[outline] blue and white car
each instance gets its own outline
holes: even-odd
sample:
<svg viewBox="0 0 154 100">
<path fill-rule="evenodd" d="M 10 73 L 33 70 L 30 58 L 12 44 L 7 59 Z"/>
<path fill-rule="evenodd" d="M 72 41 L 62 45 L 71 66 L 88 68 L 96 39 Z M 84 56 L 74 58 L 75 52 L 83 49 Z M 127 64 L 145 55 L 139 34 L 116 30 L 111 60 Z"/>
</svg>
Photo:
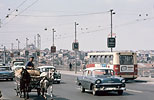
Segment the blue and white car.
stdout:
<svg viewBox="0 0 154 100">
<path fill-rule="evenodd" d="M 10 79 L 12 82 L 14 77 L 14 72 L 12 71 L 10 67 L 6 66 L 0 66 L 0 79 L 6 79 L 6 80 Z"/>
<path fill-rule="evenodd" d="M 91 67 L 93 68 L 88 68 L 84 70 L 84 72 L 82 76 L 78 76 L 77 79 L 77 83 L 80 87 L 81 88 L 81 92 L 85 92 L 85 89 L 92 90 L 93 95 L 97 95 L 98 92 L 102 91 L 111 92 L 109 91 L 114 91 L 118 93 L 118 95 L 122 95 L 124 90 L 126 90 L 125 85 L 125 81 L 124 79 L 120 77 L 114 76 L 114 71 L 112 69 L 108 68 L 98 67 L 99 68 L 95 67 Z"/>
</svg>

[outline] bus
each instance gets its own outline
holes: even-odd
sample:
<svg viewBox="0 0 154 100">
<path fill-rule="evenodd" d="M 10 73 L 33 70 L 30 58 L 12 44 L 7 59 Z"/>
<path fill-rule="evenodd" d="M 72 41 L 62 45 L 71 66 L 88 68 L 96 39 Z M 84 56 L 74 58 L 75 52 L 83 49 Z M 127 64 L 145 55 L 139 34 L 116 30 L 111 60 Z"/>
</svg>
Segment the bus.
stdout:
<svg viewBox="0 0 154 100">
<path fill-rule="evenodd" d="M 138 75 L 137 57 L 136 53 L 132 52 L 103 52 L 99 53 L 88 53 L 87 58 L 88 58 L 88 62 L 86 66 L 86 68 L 93 67 L 105 67 L 110 68 L 114 70 L 116 76 L 122 77 L 126 79 L 127 80 L 136 79 Z"/>
</svg>

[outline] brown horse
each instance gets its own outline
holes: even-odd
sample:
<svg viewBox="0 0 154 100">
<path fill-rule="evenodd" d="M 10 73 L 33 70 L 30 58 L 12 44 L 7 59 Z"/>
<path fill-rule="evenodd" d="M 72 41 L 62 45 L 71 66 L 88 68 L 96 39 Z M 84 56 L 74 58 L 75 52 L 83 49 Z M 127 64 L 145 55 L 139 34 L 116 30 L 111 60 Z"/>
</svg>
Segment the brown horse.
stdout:
<svg viewBox="0 0 154 100">
<path fill-rule="evenodd" d="M 19 96 L 22 96 L 22 91 L 24 94 L 24 98 L 27 99 L 29 98 L 29 93 L 28 95 L 29 90 L 29 86 L 31 78 L 30 75 L 26 69 L 22 68 L 20 82 L 20 93 L 21 95 Z"/>
</svg>

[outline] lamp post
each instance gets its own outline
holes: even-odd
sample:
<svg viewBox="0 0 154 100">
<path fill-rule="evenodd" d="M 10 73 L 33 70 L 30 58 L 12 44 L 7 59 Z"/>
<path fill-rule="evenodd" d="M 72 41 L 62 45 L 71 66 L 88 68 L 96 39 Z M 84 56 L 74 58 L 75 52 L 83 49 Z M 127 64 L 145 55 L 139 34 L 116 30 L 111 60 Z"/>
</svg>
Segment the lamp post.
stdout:
<svg viewBox="0 0 154 100">
<path fill-rule="evenodd" d="M 52 36 L 53 40 L 52 38 L 53 42 L 53 43 L 51 47 L 51 52 L 53 55 L 53 67 L 54 65 L 54 54 L 56 51 L 56 47 L 54 43 L 54 35 L 56 31 L 53 27 L 52 32 Z M 47 31 L 49 29 L 46 28 L 43 30 Z"/>
<path fill-rule="evenodd" d="M 113 25 L 112 20 L 113 14 L 115 14 L 115 12 L 113 12 L 113 9 L 110 10 L 111 16 L 111 37 L 112 39 L 112 35 Z M 111 47 L 111 51 L 112 53 L 112 49 Z"/>
<path fill-rule="evenodd" d="M 18 56 L 20 56 L 20 52 L 19 47 L 20 42 L 19 39 L 16 39 L 18 45 L 17 49 L 18 47 Z"/>
<path fill-rule="evenodd" d="M 75 75 L 77 72 L 77 50 L 75 50 Z M 77 25 L 79 25 L 79 24 L 75 22 L 75 43 L 77 43 Z"/>
</svg>

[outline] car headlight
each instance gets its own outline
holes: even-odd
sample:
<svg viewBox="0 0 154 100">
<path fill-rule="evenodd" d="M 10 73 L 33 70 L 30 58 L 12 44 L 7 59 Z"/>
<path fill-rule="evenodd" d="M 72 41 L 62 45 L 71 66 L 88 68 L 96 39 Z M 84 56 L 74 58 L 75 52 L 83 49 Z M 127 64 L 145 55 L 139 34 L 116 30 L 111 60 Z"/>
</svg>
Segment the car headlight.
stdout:
<svg viewBox="0 0 154 100">
<path fill-rule="evenodd" d="M 122 83 L 125 83 L 125 80 L 122 80 Z"/>
<path fill-rule="evenodd" d="M 101 82 L 101 80 L 99 79 L 98 80 L 97 79 L 95 83 L 97 84 L 100 84 Z"/>
</svg>

